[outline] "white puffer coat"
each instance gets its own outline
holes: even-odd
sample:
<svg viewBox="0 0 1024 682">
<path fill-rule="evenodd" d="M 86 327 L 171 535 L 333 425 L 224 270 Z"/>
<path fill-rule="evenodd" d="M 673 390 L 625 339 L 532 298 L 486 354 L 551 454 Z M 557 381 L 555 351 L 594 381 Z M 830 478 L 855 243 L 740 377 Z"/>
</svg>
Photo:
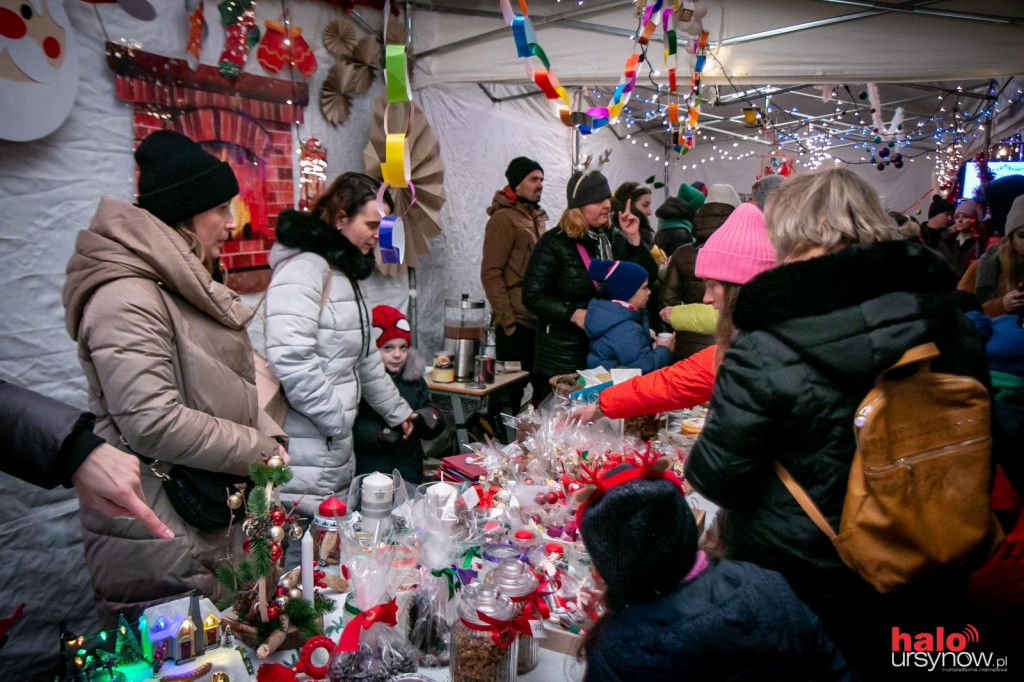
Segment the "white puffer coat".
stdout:
<svg viewBox="0 0 1024 682">
<path fill-rule="evenodd" d="M 398 425 L 413 412 L 386 373 L 381 357 L 372 339 L 370 315 L 359 289 L 359 281 L 372 274 L 373 256 L 365 256 L 333 227 L 307 214 L 286 209 L 278 217 L 277 242 L 269 253 L 273 273 L 266 297 L 265 349 L 268 363 L 284 389 L 290 405 L 283 427 L 288 436 L 293 480 L 282 488 L 285 499 L 294 500 L 305 494 L 300 510 L 309 515 L 324 496 L 346 491 L 355 470 L 351 433 L 361 395 L 392 426 Z M 328 297 L 320 304 L 329 279 Z"/>
</svg>

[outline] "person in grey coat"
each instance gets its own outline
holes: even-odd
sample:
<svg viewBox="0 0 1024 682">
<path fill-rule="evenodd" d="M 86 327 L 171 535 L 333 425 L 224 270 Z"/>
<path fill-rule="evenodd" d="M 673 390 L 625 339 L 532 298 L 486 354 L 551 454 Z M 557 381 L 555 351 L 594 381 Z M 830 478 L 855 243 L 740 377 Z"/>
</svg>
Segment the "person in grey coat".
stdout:
<svg viewBox="0 0 1024 682">
<path fill-rule="evenodd" d="M 352 450 L 352 430 L 361 396 L 394 428 L 400 425 L 405 438 L 411 433 L 413 412 L 388 376 L 371 334 L 371 317 L 359 283 L 371 275 L 375 264 L 372 250 L 377 241 L 381 216 L 376 199 L 379 183 L 365 174 L 348 172 L 339 176 L 315 202 L 310 214 L 286 209 L 278 216 L 277 242 L 271 250 L 270 262 L 273 272 L 266 296 L 266 356 L 270 367 L 281 383 L 290 406 L 282 427 L 288 435 L 293 479 L 282 487 L 283 498 L 291 502 L 302 498 L 300 512 L 311 515 L 321 498 L 347 489 L 356 470 Z"/>
</svg>

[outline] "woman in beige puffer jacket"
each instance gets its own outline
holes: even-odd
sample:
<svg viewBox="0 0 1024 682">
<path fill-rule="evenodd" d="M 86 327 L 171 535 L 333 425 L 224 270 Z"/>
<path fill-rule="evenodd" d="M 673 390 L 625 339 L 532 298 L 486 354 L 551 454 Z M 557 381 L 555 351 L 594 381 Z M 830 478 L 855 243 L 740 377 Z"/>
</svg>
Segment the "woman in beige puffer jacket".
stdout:
<svg viewBox="0 0 1024 682">
<path fill-rule="evenodd" d="M 209 266 L 227 237 L 228 202 L 239 190 L 231 169 L 180 134 L 161 130 L 143 141 L 135 155 L 140 167 L 138 206 L 103 197 L 88 230 L 80 232 L 68 267 L 63 295 L 68 333 L 78 342 L 78 356 L 88 382 L 90 409 L 98 416 L 94 431 L 108 442 L 149 459 L 211 471 L 245 475 L 249 464 L 275 452 L 283 435 L 258 407 L 251 351 L 245 325 L 252 312 L 233 291 L 213 280 Z M 147 606 L 197 590 L 215 601 L 222 591 L 214 572 L 233 544 L 224 529 L 203 532 L 183 521 L 161 488 L 161 480 L 146 466 L 142 467 L 143 492 L 155 512 L 176 534 L 172 541 L 157 540 L 136 519 L 111 519 L 94 510 L 82 507 L 83 540 L 98 610 L 105 628 L 115 624 L 119 613 L 133 621 Z"/>
</svg>

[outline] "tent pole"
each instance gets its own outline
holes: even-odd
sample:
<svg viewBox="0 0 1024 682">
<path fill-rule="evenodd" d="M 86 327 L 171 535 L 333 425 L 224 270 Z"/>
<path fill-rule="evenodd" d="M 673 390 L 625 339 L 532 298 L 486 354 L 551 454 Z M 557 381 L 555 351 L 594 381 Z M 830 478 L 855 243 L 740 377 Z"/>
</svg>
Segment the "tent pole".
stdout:
<svg viewBox="0 0 1024 682">
<path fill-rule="evenodd" d="M 407 318 L 410 325 L 411 347 L 415 348 L 417 344 L 418 330 L 417 299 L 416 272 L 414 268 L 408 266 L 408 313 Z"/>
</svg>

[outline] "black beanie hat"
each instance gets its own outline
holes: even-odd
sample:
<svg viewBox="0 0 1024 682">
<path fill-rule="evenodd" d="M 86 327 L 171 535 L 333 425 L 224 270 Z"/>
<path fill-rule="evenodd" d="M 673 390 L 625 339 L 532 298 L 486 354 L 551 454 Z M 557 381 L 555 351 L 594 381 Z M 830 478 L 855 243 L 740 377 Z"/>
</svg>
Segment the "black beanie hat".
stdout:
<svg viewBox="0 0 1024 682">
<path fill-rule="evenodd" d="M 928 218 L 930 219 L 940 214 L 948 212 L 953 212 L 955 208 L 954 204 L 946 200 L 940 195 L 937 194 L 932 196 L 932 201 L 928 210 Z"/>
<path fill-rule="evenodd" d="M 699 534 L 694 516 L 680 487 L 667 477 L 649 478 L 641 476 L 606 489 L 598 499 L 586 506 L 580 519 L 580 531 L 587 551 L 597 571 L 608 587 L 608 594 L 618 606 L 646 601 L 674 590 L 696 562 Z M 629 469 L 625 466 L 604 473 L 604 479 Z"/>
<path fill-rule="evenodd" d="M 590 204 L 602 202 L 612 196 L 609 184 L 605 176 L 598 171 L 577 171 L 571 176 L 567 186 L 567 208 L 579 208 Z"/>
<path fill-rule="evenodd" d="M 134 155 L 139 168 L 138 189 L 138 205 L 170 226 L 227 202 L 240 192 L 237 180 L 229 164 L 214 157 L 186 136 L 170 130 L 162 130 L 153 133 L 143 140 Z"/>
<path fill-rule="evenodd" d="M 505 176 L 508 182 L 509 187 L 513 190 L 533 171 L 541 171 L 543 174 L 543 169 L 538 162 L 527 157 L 521 156 L 513 159 L 509 164 L 505 172 Z"/>
<path fill-rule="evenodd" d="M 684 200 L 676 197 L 668 197 L 655 212 L 655 216 L 662 220 L 668 220 L 691 221 L 695 218 L 696 212 L 690 204 Z"/>
</svg>

